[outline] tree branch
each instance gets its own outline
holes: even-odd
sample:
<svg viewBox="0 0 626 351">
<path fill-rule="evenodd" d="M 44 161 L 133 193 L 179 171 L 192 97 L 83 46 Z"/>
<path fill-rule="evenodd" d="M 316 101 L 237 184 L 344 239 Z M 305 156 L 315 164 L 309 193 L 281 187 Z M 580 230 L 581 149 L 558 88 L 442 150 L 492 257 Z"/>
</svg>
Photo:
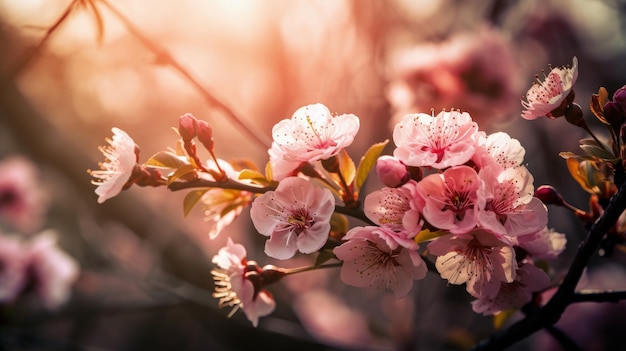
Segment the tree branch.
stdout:
<svg viewBox="0 0 626 351">
<path fill-rule="evenodd" d="M 607 302 L 616 303 L 626 299 L 626 291 L 612 291 L 595 291 L 593 292 L 589 291 L 585 291 L 573 294 L 571 300 L 572 303 L 587 302 Z"/>
<path fill-rule="evenodd" d="M 546 305 L 536 311 L 537 313 L 530 314 L 520 321 L 484 340 L 474 347 L 474 350 L 502 350 L 538 331 L 554 324 L 558 321 L 568 305 L 574 302 L 577 298 L 574 290 L 586 266 L 598 247 L 604 235 L 615 223 L 620 215 L 626 208 L 626 183 L 624 183 L 610 200 L 605 210 L 598 220 L 593 224 L 584 243 L 580 247 L 562 283 L 556 292 Z"/>
<path fill-rule="evenodd" d="M 105 6 L 120 20 L 129 32 L 134 36 L 149 50 L 156 55 L 158 60 L 167 64 L 173 68 L 185 78 L 202 96 L 210 105 L 217 108 L 223 112 L 227 117 L 231 121 L 239 127 L 257 142 L 261 146 L 269 148 L 271 141 L 265 134 L 256 132 L 250 127 L 251 124 L 246 122 L 235 113 L 233 109 L 225 104 L 206 88 L 178 61 L 163 47 L 143 34 L 141 30 L 134 25 L 130 20 L 107 0 L 98 0 Z"/>
</svg>

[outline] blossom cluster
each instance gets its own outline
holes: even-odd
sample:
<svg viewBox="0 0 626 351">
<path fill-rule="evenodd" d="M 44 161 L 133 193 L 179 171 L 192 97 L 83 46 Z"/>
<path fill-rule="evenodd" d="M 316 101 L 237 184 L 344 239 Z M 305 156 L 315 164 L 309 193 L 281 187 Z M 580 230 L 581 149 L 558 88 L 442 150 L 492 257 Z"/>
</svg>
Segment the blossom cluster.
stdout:
<svg viewBox="0 0 626 351">
<path fill-rule="evenodd" d="M 398 298 L 407 296 L 416 281 L 424 278 L 429 270 L 437 273 L 451 285 L 463 285 L 473 300 L 472 307 L 475 312 L 490 315 L 520 308 L 552 284 L 548 273 L 537 266 L 536 262 L 555 258 L 565 249 L 565 235 L 548 228 L 548 208 L 536 195 L 533 176 L 524 164 L 525 150 L 519 141 L 504 132 L 485 133 L 468 113 L 458 110 L 406 114 L 393 128 L 393 149 L 391 154 L 382 154 L 389 141 L 373 144 L 356 165 L 346 150 L 357 137 L 361 121 L 353 114 L 334 115 L 325 105 L 319 103 L 300 107 L 290 118 L 279 121 L 272 129 L 273 141 L 268 150 L 269 159 L 263 173 L 252 163 L 230 163 L 215 156 L 212 128 L 189 113 L 179 117 L 177 131 L 181 138 L 177 148 L 159 152 L 140 165 L 138 147 L 129 135 L 116 127 L 109 147 L 101 149 L 106 158 L 99 171 L 90 171 L 97 181 L 100 203 L 132 185 L 166 186 L 171 190 L 194 189 L 184 198 L 185 215 L 198 203 L 204 208 L 211 238 L 215 238 L 247 208 L 255 230 L 266 238 L 265 254 L 273 259 L 286 260 L 298 255 L 317 254 L 314 266 L 288 269 L 271 266 L 259 267 L 256 262 L 248 259 L 246 249 L 232 240 L 213 257 L 213 273 L 219 305 L 241 309 L 256 327 L 260 318 L 273 312 L 276 303 L 266 286 L 294 273 L 340 266 L 340 278 L 345 284 L 369 289 L 390 291 Z M 555 69 L 542 81 L 533 86 L 522 103 L 526 110 L 522 117 L 529 119 L 542 115 L 554 118 L 564 115 L 557 109 L 571 110 L 570 92 L 577 75 L 577 62 L 575 58 L 573 66 Z M 365 194 L 361 194 L 369 174 L 375 172 L 382 187 Z M 199 160 L 196 141 L 209 151 L 211 158 L 205 161 Z M 361 225 L 351 226 L 348 217 L 361 221 Z"/>
</svg>

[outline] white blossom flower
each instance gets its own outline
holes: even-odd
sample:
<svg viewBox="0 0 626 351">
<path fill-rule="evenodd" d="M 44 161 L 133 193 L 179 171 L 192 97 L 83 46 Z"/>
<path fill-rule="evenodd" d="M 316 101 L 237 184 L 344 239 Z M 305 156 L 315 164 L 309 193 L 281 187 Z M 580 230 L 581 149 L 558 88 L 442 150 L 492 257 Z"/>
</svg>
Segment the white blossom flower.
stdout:
<svg viewBox="0 0 626 351">
<path fill-rule="evenodd" d="M 273 127 L 272 133 L 275 146 L 274 151 L 280 151 L 284 159 L 291 162 L 310 162 L 327 159 L 335 155 L 344 148 L 351 145 L 360 127 L 359 118 L 352 114 L 345 114 L 337 116 L 332 115 L 327 107 L 322 104 L 314 104 L 302 107 L 295 112 L 291 119 L 286 119 L 279 122 Z"/>
<path fill-rule="evenodd" d="M 95 185 L 99 185 L 94 192 L 99 196 L 97 202 L 101 203 L 117 195 L 121 192 L 133 173 L 133 170 L 137 162 L 136 145 L 134 141 L 127 133 L 120 129 L 115 127 L 111 129 L 114 134 L 112 139 L 106 139 L 110 146 L 101 146 L 99 149 L 106 158 L 105 162 L 99 163 L 101 170 L 91 170 L 90 173 L 96 179 L 91 182 Z"/>
</svg>

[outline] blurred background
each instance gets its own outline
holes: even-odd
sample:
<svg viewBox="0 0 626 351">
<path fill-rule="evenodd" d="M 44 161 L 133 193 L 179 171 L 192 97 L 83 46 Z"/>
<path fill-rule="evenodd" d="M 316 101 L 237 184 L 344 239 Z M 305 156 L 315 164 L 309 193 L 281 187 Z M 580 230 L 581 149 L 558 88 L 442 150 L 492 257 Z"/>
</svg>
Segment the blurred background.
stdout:
<svg viewBox="0 0 626 351">
<path fill-rule="evenodd" d="M 273 125 L 304 105 L 321 102 L 337 113 L 353 113 L 361 118 L 361 130 L 348 152 L 357 160 L 371 144 L 391 138 L 392 125 L 406 113 L 456 108 L 469 112 L 484 132 L 506 131 L 526 148 L 526 164 L 535 177 L 535 185 L 555 184 L 569 203 L 586 210 L 589 196 L 570 177 L 559 151 L 578 151 L 578 141 L 586 134 L 563 120 L 522 121 L 520 99 L 541 71 L 579 61 L 579 77 L 574 91 L 592 129 L 605 132 L 587 108 L 590 96 L 604 85 L 611 94 L 626 83 L 626 2 L 622 0 L 496 0 L 492 1 L 418 0 L 308 0 L 230 1 L 0 0 L 0 163 L 20 158 L 27 170 L 12 178 L 7 166 L 0 171 L 0 190 L 18 183 L 37 206 L 20 224 L 5 218 L 0 222 L 2 233 L 13 238 L 36 237 L 41 230 L 54 229 L 58 247 L 76 262 L 78 272 L 71 286 L 71 294 L 65 303 L 50 310 L 27 295 L 0 307 L 0 350 L 233 350 L 257 347 L 290 350 L 464 350 L 493 332 L 493 319 L 474 314 L 464 287 L 450 286 L 433 273 L 415 284 L 409 297 L 398 301 L 390 294 L 374 295 L 342 285 L 335 270 L 292 276 L 269 288 L 277 299 L 277 310 L 253 329 L 240 311 L 229 320 L 212 297 L 211 258 L 230 237 L 248 247 L 248 257 L 262 264 L 275 263 L 263 255 L 263 238 L 251 228 L 247 211 L 215 240 L 209 240 L 202 210 L 196 207 L 185 219 L 182 208 L 183 193 L 134 187 L 99 206 L 87 169 L 97 169 L 102 157 L 98 149 L 115 126 L 126 131 L 141 148 L 141 162 L 154 153 L 175 146 L 177 117 L 187 112 L 212 123 L 218 157 L 228 160 L 246 158 L 264 168 Z M 579 304 L 569 309 L 560 326 L 587 350 L 620 349 L 616 327 L 625 323 L 624 304 Z M 555 278 L 564 272 L 585 232 L 573 215 L 559 208 L 550 208 L 550 227 L 567 234 L 569 248 L 553 265 Z M 584 283 L 592 287 L 626 289 L 621 253 L 595 260 Z M 514 349 L 556 350 L 558 346 L 548 334 L 539 333 Z M 284 265 L 310 262 L 304 256 Z"/>
</svg>

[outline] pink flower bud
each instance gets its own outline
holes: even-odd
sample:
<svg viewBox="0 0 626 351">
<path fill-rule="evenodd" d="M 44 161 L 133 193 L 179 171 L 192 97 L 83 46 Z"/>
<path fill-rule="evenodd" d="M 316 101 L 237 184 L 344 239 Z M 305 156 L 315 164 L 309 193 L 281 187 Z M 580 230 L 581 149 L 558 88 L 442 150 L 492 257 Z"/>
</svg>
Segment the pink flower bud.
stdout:
<svg viewBox="0 0 626 351">
<path fill-rule="evenodd" d="M 613 95 L 613 100 L 605 103 L 604 108 L 604 112 L 605 118 L 609 121 L 616 131 L 619 131 L 620 127 L 626 118 L 626 86 L 624 86 L 617 90 Z"/>
<path fill-rule="evenodd" d="M 185 143 L 189 142 L 196 136 L 197 120 L 192 114 L 188 113 L 179 117 L 178 124 L 178 131 L 182 138 Z"/>
<path fill-rule="evenodd" d="M 563 206 L 564 202 L 563 198 L 561 196 L 555 188 L 551 186 L 547 185 L 540 185 L 535 191 L 535 197 L 539 198 L 544 204 L 550 205 L 554 205 Z"/>
<path fill-rule="evenodd" d="M 410 178 L 406 165 L 392 156 L 384 155 L 379 157 L 376 164 L 376 172 L 378 177 L 385 186 L 392 187 L 398 187 L 407 182 Z"/>
<path fill-rule="evenodd" d="M 211 151 L 213 150 L 214 140 L 212 136 L 212 129 L 211 125 L 207 122 L 203 120 L 197 120 L 196 125 L 196 130 L 198 139 L 204 146 L 207 150 Z"/>
</svg>

